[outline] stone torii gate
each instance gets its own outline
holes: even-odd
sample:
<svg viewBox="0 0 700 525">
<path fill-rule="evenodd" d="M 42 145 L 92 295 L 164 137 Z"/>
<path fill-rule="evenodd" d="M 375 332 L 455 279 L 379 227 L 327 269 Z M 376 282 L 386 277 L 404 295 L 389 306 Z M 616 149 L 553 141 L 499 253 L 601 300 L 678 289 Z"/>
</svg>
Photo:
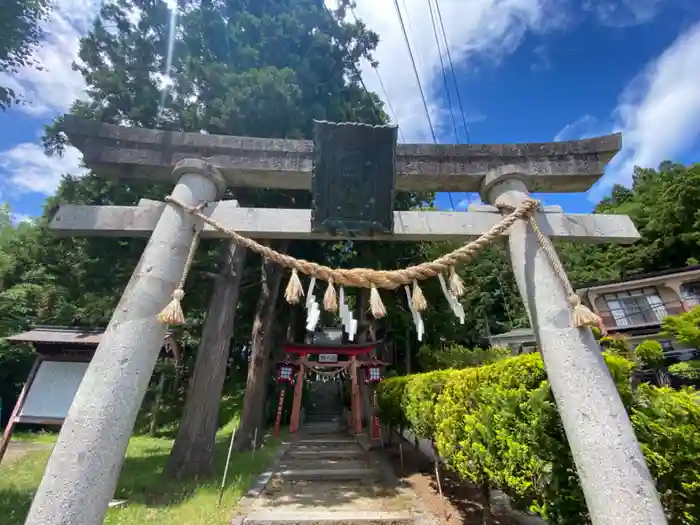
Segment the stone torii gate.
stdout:
<svg viewBox="0 0 700 525">
<path fill-rule="evenodd" d="M 332 239 L 339 222 L 363 215 L 364 200 L 356 200 L 349 216 L 333 217 L 333 206 L 343 207 L 348 194 L 311 178 L 314 170 L 341 157 L 318 146 L 328 137 L 347 140 L 355 150 L 342 160 L 339 183 L 364 169 L 372 172 L 353 179 L 360 197 L 376 198 L 379 208 L 370 210 L 370 227 L 348 221 L 340 238 L 408 240 L 472 240 L 503 219 L 497 207 L 471 206 L 468 212 L 392 212 L 393 191 L 439 191 L 480 192 L 486 202 L 518 207 L 534 192 L 584 192 L 601 177 L 604 167 L 621 147 L 619 134 L 570 142 L 506 145 L 396 145 L 393 127 L 391 151 L 377 160 L 374 172 L 362 156 L 359 134 L 372 135 L 372 148 L 387 141 L 386 127 L 355 126 L 356 132 L 319 122 L 315 141 L 231 137 L 130 128 L 67 118 L 64 128 L 72 144 L 82 151 L 87 166 L 104 176 L 176 183 L 171 197 L 189 206 L 210 202 L 203 212 L 233 230 L 252 238 Z M 166 328 L 155 317 L 169 301 L 183 271 L 194 228 L 202 221 L 179 207 L 145 200 L 135 207 L 62 205 L 50 224 L 60 234 L 151 237 L 115 311 L 71 407 L 30 510 L 26 525 L 93 525 L 101 523 L 115 488 L 132 428 L 153 369 Z M 515 276 L 537 337 L 594 525 L 660 525 L 666 522 L 659 499 L 628 417 L 590 329 L 573 327 L 565 288 L 537 238 L 527 221 L 520 221 L 507 232 Z M 627 216 L 564 214 L 559 207 L 544 207 L 535 216 L 545 236 L 582 242 L 634 242 L 639 235 Z M 244 186 L 314 190 L 315 210 L 240 209 L 235 201 L 218 202 L 226 187 Z M 218 230 L 206 227 L 202 236 L 222 236 Z"/>
</svg>

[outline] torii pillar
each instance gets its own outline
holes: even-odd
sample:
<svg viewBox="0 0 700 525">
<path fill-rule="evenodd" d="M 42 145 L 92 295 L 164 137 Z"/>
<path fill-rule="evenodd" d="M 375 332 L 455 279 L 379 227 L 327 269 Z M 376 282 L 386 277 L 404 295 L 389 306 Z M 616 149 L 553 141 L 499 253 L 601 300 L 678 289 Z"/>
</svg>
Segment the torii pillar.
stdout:
<svg viewBox="0 0 700 525">
<path fill-rule="evenodd" d="M 529 223 L 521 220 L 510 228 L 509 247 L 514 274 L 544 361 L 547 374 L 568 440 L 593 525 L 665 525 L 667 521 L 654 484 L 627 413 L 596 341 L 590 328 L 577 328 L 573 326 L 567 294 L 559 276 L 554 271 Z M 482 187 L 482 199 L 497 205 L 518 206 L 530 196 L 531 178 L 514 167 L 504 166 L 485 175 Z M 589 235 L 594 236 L 599 232 L 591 231 Z"/>
<path fill-rule="evenodd" d="M 168 302 L 181 277 L 196 225 L 193 216 L 174 206 L 167 206 L 162 213 L 139 262 L 120 300 L 76 394 L 50 458 L 24 525 L 97 525 L 102 523 L 108 504 L 114 493 L 136 417 L 154 368 L 167 328 L 156 320 L 156 315 Z M 220 198 L 225 188 L 224 180 L 216 168 L 201 159 L 186 159 L 177 163 L 172 176 L 177 182 L 172 195 L 191 205 Z"/>
</svg>

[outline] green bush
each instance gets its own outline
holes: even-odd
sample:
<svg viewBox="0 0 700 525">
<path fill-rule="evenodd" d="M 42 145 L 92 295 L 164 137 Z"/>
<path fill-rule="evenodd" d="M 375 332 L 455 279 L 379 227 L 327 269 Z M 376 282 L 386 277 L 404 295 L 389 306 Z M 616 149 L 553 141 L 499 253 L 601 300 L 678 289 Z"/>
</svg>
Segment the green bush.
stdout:
<svg viewBox="0 0 700 525">
<path fill-rule="evenodd" d="M 589 522 L 586 506 L 568 445 L 539 353 L 504 359 L 490 365 L 470 369 L 441 371 L 405 377 L 401 384 L 386 385 L 380 391 L 379 399 L 384 411 L 394 420 L 407 422 L 417 435 L 434 440 L 437 450 L 450 468 L 462 478 L 486 488 L 500 488 L 512 497 L 516 505 L 533 510 L 553 524 L 579 524 Z M 630 377 L 636 364 L 618 355 L 605 354 L 606 362 L 632 420 L 672 525 L 700 525 L 698 505 L 700 501 L 700 405 L 693 389 L 681 392 L 644 385 L 635 393 L 630 386 Z M 398 377 L 386 382 L 397 382 Z"/>
<path fill-rule="evenodd" d="M 645 340 L 635 348 L 634 353 L 635 357 L 645 366 L 653 370 L 656 370 L 662 366 L 664 361 L 664 353 L 661 344 L 655 340 Z"/>
<path fill-rule="evenodd" d="M 677 376 L 687 381 L 692 381 L 696 382 L 700 381 L 700 360 L 691 360 L 675 363 L 668 368 L 669 373 Z"/>
<path fill-rule="evenodd" d="M 421 369 L 427 371 L 433 370 L 460 369 L 470 367 L 479 366 L 492 363 L 502 359 L 512 354 L 512 351 L 508 348 L 503 347 L 475 348 L 470 348 L 454 343 L 439 347 L 435 347 L 427 345 L 423 345 L 419 350 L 417 357 Z"/>
<path fill-rule="evenodd" d="M 676 391 L 666 387 L 657 388 L 642 383 L 636 393 L 637 401 L 630 411 L 630 416 L 652 475 L 656 481 L 657 487 L 669 519 L 669 524 L 700 524 L 700 403 L 697 392 L 691 389 Z"/>
<path fill-rule="evenodd" d="M 410 376 L 398 376 L 381 381 L 377 388 L 377 408 L 379 416 L 382 422 L 397 428 L 402 428 L 407 426 L 407 421 L 405 415 L 404 403 L 405 391 Z"/>
<path fill-rule="evenodd" d="M 443 387 L 445 379 L 453 372 L 449 370 L 443 370 L 410 376 L 404 392 L 404 412 L 409 429 L 414 436 L 424 439 L 433 439 L 435 434 L 435 414 L 434 410 L 435 402 Z"/>
</svg>

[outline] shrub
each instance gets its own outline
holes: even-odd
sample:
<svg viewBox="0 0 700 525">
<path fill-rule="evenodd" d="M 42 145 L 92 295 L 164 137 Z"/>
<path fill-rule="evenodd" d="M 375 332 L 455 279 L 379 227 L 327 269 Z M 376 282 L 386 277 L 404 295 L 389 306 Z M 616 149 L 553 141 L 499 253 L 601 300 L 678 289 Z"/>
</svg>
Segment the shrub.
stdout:
<svg viewBox="0 0 700 525">
<path fill-rule="evenodd" d="M 617 355 L 622 357 L 631 358 L 633 355 L 633 350 L 627 338 L 622 335 L 605 335 L 599 339 L 599 343 L 604 349 L 608 353 L 612 355 Z"/>
<path fill-rule="evenodd" d="M 697 392 L 691 389 L 676 391 L 666 387 L 657 388 L 642 383 L 637 392 L 637 401 L 629 413 L 652 475 L 656 481 L 657 487 L 669 520 L 670 525 L 700 524 L 700 405 Z"/>
<path fill-rule="evenodd" d="M 399 376 L 383 380 L 379 384 L 377 388 L 377 408 L 379 416 L 382 422 L 397 428 L 402 428 L 408 425 L 405 414 L 404 403 L 405 390 L 410 376 Z"/>
<path fill-rule="evenodd" d="M 647 340 L 636 346 L 634 353 L 635 357 L 645 366 L 653 370 L 656 370 L 662 366 L 664 361 L 664 353 L 661 344 L 655 340 Z"/>
<path fill-rule="evenodd" d="M 691 360 L 675 363 L 668 368 L 669 373 L 673 374 L 687 381 L 692 381 L 696 382 L 700 381 L 700 360 Z"/>
<path fill-rule="evenodd" d="M 435 402 L 443 387 L 445 380 L 452 371 L 437 371 L 424 374 L 418 374 L 409 378 L 405 389 L 403 401 L 405 409 L 404 411 L 406 420 L 413 435 L 419 438 L 433 440 L 435 433 Z"/>
<path fill-rule="evenodd" d="M 379 396 L 387 414 L 395 420 L 405 420 L 418 435 L 435 441 L 437 450 L 449 467 L 463 479 L 477 484 L 483 488 L 497 487 L 509 494 L 517 505 L 535 511 L 553 524 L 579 524 L 588 522 L 588 513 L 568 445 L 539 353 L 509 358 L 483 367 L 407 376 L 402 384 L 383 385 Z M 655 480 L 671 525 L 699 525 L 700 492 L 700 405 L 695 391 L 689 389 L 681 392 L 644 385 L 636 392 L 632 391 L 629 380 L 636 363 L 617 355 L 605 354 L 605 360 L 628 411 Z"/>
<path fill-rule="evenodd" d="M 484 349 L 478 347 L 471 349 L 455 343 L 452 343 L 443 347 L 437 348 L 425 345 L 420 348 L 418 355 L 418 361 L 422 370 L 433 370 L 456 369 L 478 366 L 495 362 L 509 356 L 512 352 L 509 348 L 499 347 L 491 347 Z"/>
</svg>

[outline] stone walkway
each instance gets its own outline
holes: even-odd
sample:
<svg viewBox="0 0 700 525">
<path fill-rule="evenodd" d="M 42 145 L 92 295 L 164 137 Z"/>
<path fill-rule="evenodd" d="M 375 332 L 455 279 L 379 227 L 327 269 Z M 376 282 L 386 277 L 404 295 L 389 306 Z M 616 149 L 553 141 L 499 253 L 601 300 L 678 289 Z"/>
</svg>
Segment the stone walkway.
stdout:
<svg viewBox="0 0 700 525">
<path fill-rule="evenodd" d="M 307 425 L 304 435 L 284 445 L 272 470 L 266 474 L 241 502 L 232 523 L 239 525 L 375 525 L 435 525 L 435 519 L 420 507 L 415 495 L 409 489 L 402 487 L 387 464 L 376 454 L 363 448 L 354 438 L 342 433 L 315 433 L 313 426 Z"/>
</svg>

